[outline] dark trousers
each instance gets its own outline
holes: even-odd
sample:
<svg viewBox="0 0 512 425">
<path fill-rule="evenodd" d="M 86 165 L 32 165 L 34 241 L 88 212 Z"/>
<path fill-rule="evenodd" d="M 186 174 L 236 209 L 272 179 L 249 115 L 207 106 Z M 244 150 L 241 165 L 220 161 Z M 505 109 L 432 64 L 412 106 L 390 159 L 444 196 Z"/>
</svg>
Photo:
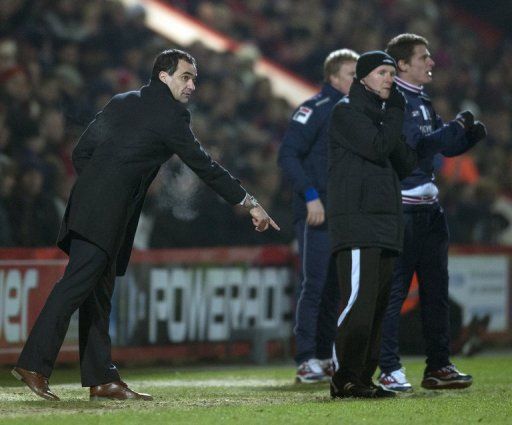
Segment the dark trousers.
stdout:
<svg viewBox="0 0 512 425">
<path fill-rule="evenodd" d="M 299 220 L 295 226 L 299 244 L 300 270 L 300 291 L 296 308 L 296 320 L 294 329 L 296 345 L 295 362 L 299 364 L 312 358 L 326 359 L 332 357 L 332 347 L 336 331 L 336 321 L 340 301 L 339 288 L 337 281 L 335 259 L 331 254 L 328 233 L 326 226 L 308 226 L 304 220 Z"/>
<path fill-rule="evenodd" d="M 56 283 L 32 329 L 20 356 L 17 365 L 22 368 L 40 373 L 47 377 L 51 375 L 58 354 L 66 334 L 72 314 L 79 308 L 79 342 L 81 377 L 83 386 L 93 386 L 119 380 L 119 375 L 111 360 L 111 343 L 108 331 L 112 296 L 115 278 L 115 267 L 110 263 L 106 252 L 90 242 L 80 239 L 73 239 L 71 243 L 69 261 L 62 279 Z"/>
<path fill-rule="evenodd" d="M 405 232 L 403 253 L 398 259 L 394 269 L 392 286 L 388 307 L 384 318 L 381 351 L 379 364 L 382 371 L 388 373 L 401 367 L 399 352 L 399 331 L 400 311 L 407 296 L 414 272 L 416 272 L 418 277 L 423 335 L 426 343 L 427 369 L 432 370 L 438 369 L 449 364 L 449 325 L 448 282 L 448 256 L 449 236 L 447 224 L 443 210 L 438 204 L 421 206 L 404 206 L 404 216 Z"/>
<path fill-rule="evenodd" d="M 342 300 L 346 305 L 339 318 L 334 350 L 335 375 L 333 379 L 339 384 L 350 382 L 368 385 L 371 381 L 378 364 L 382 318 L 386 309 L 389 293 L 394 262 L 395 258 L 391 252 L 380 248 L 361 248 L 363 249 L 342 250 L 337 253 L 336 259 L 339 279 L 341 287 Z"/>
</svg>

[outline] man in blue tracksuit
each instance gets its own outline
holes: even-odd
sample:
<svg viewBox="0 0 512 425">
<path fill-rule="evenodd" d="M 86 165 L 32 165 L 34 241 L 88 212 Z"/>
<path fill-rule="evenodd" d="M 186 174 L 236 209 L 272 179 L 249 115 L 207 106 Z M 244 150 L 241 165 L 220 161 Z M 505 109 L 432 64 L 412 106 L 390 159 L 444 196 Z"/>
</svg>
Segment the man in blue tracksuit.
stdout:
<svg viewBox="0 0 512 425">
<path fill-rule="evenodd" d="M 433 164 L 435 151 L 449 158 L 464 153 L 486 136 L 484 125 L 475 121 L 470 111 L 460 112 L 454 120 L 444 124 L 434 110 L 430 100 L 423 90 L 423 85 L 432 81 L 432 70 L 435 65 L 428 50 L 428 41 L 423 37 L 413 34 L 401 34 L 388 42 L 387 51 L 397 62 L 398 72 L 395 81 L 407 100 L 403 129 L 408 144 L 415 149 L 420 141 L 431 147 L 432 151 L 419 154 L 418 168 L 408 177 L 401 182 L 405 230 L 403 253 L 395 264 L 392 287 L 388 306 L 383 323 L 380 362 L 381 374 L 379 380 L 382 387 L 394 391 L 406 391 L 412 389 L 400 362 L 398 342 L 400 311 L 407 294 L 414 272 L 418 275 L 423 335 L 426 343 L 426 367 L 421 385 L 427 389 L 465 388 L 472 384 L 472 377 L 458 371 L 450 361 L 449 356 L 448 257 L 449 235 L 445 215 L 438 201 L 438 189 L 434 183 Z"/>
<path fill-rule="evenodd" d="M 280 148 L 278 161 L 283 173 L 292 182 L 294 193 L 293 205 L 295 228 L 298 241 L 300 261 L 300 295 L 297 303 L 295 332 L 296 340 L 296 354 L 295 359 L 297 366 L 296 382 L 311 383 L 330 379 L 332 372 L 332 346 L 336 330 L 337 311 L 340 297 L 337 281 L 335 264 L 331 257 L 325 218 L 327 172 L 327 129 L 331 112 L 334 106 L 344 95 L 348 94 L 355 72 L 355 67 L 358 55 L 350 49 L 342 49 L 330 53 L 324 63 L 324 83 L 320 92 L 300 105 L 294 112 Z"/>
</svg>

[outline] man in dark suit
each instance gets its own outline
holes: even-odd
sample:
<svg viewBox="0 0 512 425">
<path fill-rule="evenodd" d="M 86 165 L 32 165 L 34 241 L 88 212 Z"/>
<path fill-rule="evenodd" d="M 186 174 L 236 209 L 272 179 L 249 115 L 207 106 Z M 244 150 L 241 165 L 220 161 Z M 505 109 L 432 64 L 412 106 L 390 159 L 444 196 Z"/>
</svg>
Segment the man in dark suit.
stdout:
<svg viewBox="0 0 512 425">
<path fill-rule="evenodd" d="M 163 163 L 176 154 L 209 186 L 229 203 L 247 208 L 257 231 L 265 231 L 271 226 L 279 231 L 278 226 L 252 196 L 223 168 L 209 157 L 195 138 L 190 128 L 190 114 L 185 105 L 194 91 L 197 72 L 195 59 L 186 52 L 174 49 L 161 52 L 155 60 L 150 83 L 140 90 L 116 95 L 96 116 L 82 135 L 73 153 L 73 163 L 79 176 L 72 190 L 58 239 L 58 246 L 69 255 L 69 261 L 62 279 L 57 282 L 30 333 L 17 364 L 12 373 L 38 395 L 49 400 L 60 400 L 49 388 L 48 381 L 74 311 L 79 308 L 79 345 L 82 386 L 90 388 L 90 399 L 136 399 L 152 400 L 151 395 L 134 392 L 122 381 L 111 359 L 111 342 L 108 332 L 111 303 L 115 277 L 125 274 L 131 251 L 135 232 L 147 189 Z"/>
</svg>

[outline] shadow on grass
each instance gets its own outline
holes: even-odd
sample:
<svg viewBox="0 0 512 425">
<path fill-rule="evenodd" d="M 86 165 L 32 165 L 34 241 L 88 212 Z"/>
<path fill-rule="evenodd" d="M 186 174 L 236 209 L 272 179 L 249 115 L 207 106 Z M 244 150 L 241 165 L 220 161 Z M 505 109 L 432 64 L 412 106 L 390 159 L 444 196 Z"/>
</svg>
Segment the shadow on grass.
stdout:
<svg viewBox="0 0 512 425">
<path fill-rule="evenodd" d="M 254 388 L 250 389 L 255 392 L 271 392 L 296 393 L 305 394 L 309 393 L 313 396 L 311 401 L 317 401 L 324 402 L 323 396 L 318 395 L 320 392 L 325 393 L 325 397 L 331 400 L 329 390 L 329 386 L 324 383 L 320 383 L 316 384 L 294 384 L 278 386 L 267 386 Z M 395 398 L 377 399 L 392 401 L 392 400 L 425 399 L 444 398 L 455 394 L 459 394 L 459 392 L 453 393 L 454 392 L 449 393 L 441 391 L 428 391 L 420 389 L 419 390 L 402 393 L 398 393 Z M 363 400 L 361 399 L 347 398 L 343 401 L 356 400 Z M 340 399 L 335 399 L 339 401 Z"/>
<path fill-rule="evenodd" d="M 298 384 L 293 383 L 286 385 L 279 385 L 269 386 L 253 387 L 252 390 L 255 391 L 263 391 L 286 392 L 292 392 L 303 393 L 323 391 L 329 394 L 329 385 L 325 383 L 303 384 Z"/>
<path fill-rule="evenodd" d="M 64 411 L 71 410 L 78 412 L 102 410 L 107 406 L 120 409 L 127 405 L 126 403 L 104 402 L 93 402 L 86 400 L 81 401 L 73 400 L 68 401 L 62 400 L 59 402 L 24 400 L 22 401 L 13 401 L 5 402 L 1 403 L 8 406 L 13 409 L 19 409 L 19 411 L 30 409 L 59 411 L 64 410 Z"/>
</svg>

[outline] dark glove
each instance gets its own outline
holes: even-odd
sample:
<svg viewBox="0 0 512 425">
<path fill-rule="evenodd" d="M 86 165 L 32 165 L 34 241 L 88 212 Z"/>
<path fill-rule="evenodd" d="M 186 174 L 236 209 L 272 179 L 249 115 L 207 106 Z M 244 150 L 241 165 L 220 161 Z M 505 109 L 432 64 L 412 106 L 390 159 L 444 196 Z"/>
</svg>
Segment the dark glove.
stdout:
<svg viewBox="0 0 512 425">
<path fill-rule="evenodd" d="M 464 127 L 465 131 L 469 131 L 474 124 L 474 117 L 473 113 L 468 110 L 464 110 L 466 111 L 459 112 L 454 120 Z"/>
<path fill-rule="evenodd" d="M 466 136 L 469 141 L 473 144 L 475 144 L 486 137 L 487 133 L 487 131 L 485 125 L 479 121 L 476 121 L 472 127 L 466 132 Z"/>
<path fill-rule="evenodd" d="M 405 103 L 406 103 L 405 99 L 403 95 L 397 88 L 395 83 L 394 82 L 391 88 L 390 93 L 390 94 L 387 100 L 386 101 L 386 107 L 388 108 L 395 107 L 401 109 L 403 112 L 405 109 Z"/>
</svg>

